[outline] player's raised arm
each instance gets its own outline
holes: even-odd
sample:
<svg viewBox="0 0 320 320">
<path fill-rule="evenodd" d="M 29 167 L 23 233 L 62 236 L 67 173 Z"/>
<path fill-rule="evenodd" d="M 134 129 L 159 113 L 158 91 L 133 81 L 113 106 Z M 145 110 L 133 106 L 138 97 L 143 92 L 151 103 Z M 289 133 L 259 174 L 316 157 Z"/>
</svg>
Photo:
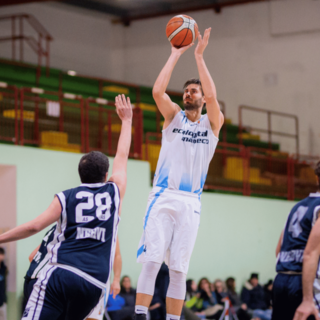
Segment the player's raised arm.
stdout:
<svg viewBox="0 0 320 320">
<path fill-rule="evenodd" d="M 307 319 L 309 315 L 314 315 L 316 320 L 319 320 L 318 311 L 315 306 L 313 299 L 313 285 L 317 270 L 319 261 L 320 253 L 320 219 L 318 219 L 313 228 L 310 234 L 305 251 L 303 257 L 303 273 L 302 275 L 303 301 L 296 311 L 294 318 L 294 320 L 303 320 Z"/>
<path fill-rule="evenodd" d="M 131 102 L 129 97 L 126 98 L 124 95 L 118 95 L 115 100 L 116 110 L 118 115 L 122 122 L 121 130 L 120 135 L 118 142 L 117 151 L 114 159 L 112 173 L 111 177 L 109 181 L 115 182 L 118 187 L 120 192 L 120 197 L 122 201 L 125 193 L 126 188 L 127 176 L 127 163 L 130 149 L 131 141 L 132 119 L 132 115 L 133 115 Z"/>
<path fill-rule="evenodd" d="M 179 106 L 171 101 L 170 97 L 166 94 L 166 90 L 168 85 L 174 68 L 181 55 L 190 47 L 194 44 L 193 43 L 188 46 L 182 47 L 178 49 L 172 46 L 171 53 L 170 57 L 161 71 L 154 85 L 153 90 L 153 97 L 159 109 L 165 120 L 164 128 L 166 127 L 180 110 Z"/>
<path fill-rule="evenodd" d="M 224 117 L 221 111 L 217 98 L 216 88 L 212 78 L 208 70 L 204 60 L 203 55 L 204 51 L 208 44 L 211 28 L 205 30 L 203 38 L 199 32 L 198 35 L 198 42 L 197 46 L 195 50 L 195 57 L 198 69 L 200 79 L 205 98 L 208 117 L 214 134 L 218 137 L 219 133 L 224 121 Z"/>
<path fill-rule="evenodd" d="M 53 223 L 57 221 L 60 217 L 62 208 L 59 201 L 56 196 L 50 205 L 44 212 L 34 219 L 28 222 L 16 227 L 1 235 L 0 236 L 0 243 L 4 243 L 18 240 L 26 238 L 31 236 L 39 232 Z"/>
</svg>

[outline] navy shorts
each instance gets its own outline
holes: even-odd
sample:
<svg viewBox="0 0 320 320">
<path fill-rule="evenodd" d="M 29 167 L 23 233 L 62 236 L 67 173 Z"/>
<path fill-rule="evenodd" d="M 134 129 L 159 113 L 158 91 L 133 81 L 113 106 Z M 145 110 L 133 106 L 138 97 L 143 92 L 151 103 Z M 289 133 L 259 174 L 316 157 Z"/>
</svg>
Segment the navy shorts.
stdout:
<svg viewBox="0 0 320 320">
<path fill-rule="evenodd" d="M 67 320 L 82 320 L 87 317 L 98 303 L 103 290 L 94 285 L 86 280 L 70 271 L 59 268 L 56 266 L 48 266 L 48 267 L 42 277 L 38 280 L 34 286 L 21 320 L 57 320 L 63 316 Z"/>
<path fill-rule="evenodd" d="M 278 274 L 275 279 L 273 285 L 273 307 L 272 320 L 293 320 L 296 309 L 298 308 L 302 301 L 303 296 L 302 291 L 302 276 L 298 275 Z M 310 316 L 312 317 L 308 317 L 308 320 L 315 320 L 314 316 Z"/>
</svg>

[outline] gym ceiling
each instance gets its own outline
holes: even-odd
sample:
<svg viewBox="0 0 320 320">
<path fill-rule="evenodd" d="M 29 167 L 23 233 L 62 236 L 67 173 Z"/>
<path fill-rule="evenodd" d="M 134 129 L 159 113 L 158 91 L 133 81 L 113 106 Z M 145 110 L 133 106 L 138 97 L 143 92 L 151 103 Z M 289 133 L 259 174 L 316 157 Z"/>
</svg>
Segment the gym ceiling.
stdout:
<svg viewBox="0 0 320 320">
<path fill-rule="evenodd" d="M 61 2 L 69 5 L 97 11 L 113 16 L 113 23 L 121 23 L 127 26 L 129 26 L 132 21 L 167 15 L 173 15 L 183 13 L 187 14 L 191 11 L 208 10 L 212 10 L 218 14 L 222 12 L 225 7 L 257 2 L 265 2 L 270 0 L 62 0 L 53 2 Z M 44 2 L 49 0 L 0 0 L 0 6 L 14 5 L 19 4 L 35 2 Z"/>
</svg>

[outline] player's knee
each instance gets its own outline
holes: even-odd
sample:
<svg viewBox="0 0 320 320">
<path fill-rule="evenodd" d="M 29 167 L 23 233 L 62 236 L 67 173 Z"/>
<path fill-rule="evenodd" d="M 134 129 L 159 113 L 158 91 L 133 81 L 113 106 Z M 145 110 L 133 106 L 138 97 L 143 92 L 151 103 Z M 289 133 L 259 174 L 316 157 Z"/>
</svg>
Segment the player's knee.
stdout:
<svg viewBox="0 0 320 320">
<path fill-rule="evenodd" d="M 186 289 L 186 274 L 177 271 L 171 270 L 169 270 L 170 280 L 170 281 L 167 293 L 167 297 L 180 300 L 184 300 L 185 299 Z"/>
<path fill-rule="evenodd" d="M 138 282 L 137 289 L 137 293 L 141 293 L 151 295 L 155 294 L 154 293 L 154 289 L 156 278 L 162 264 L 150 261 L 148 262 L 143 263 L 142 270 L 139 277 Z"/>
</svg>

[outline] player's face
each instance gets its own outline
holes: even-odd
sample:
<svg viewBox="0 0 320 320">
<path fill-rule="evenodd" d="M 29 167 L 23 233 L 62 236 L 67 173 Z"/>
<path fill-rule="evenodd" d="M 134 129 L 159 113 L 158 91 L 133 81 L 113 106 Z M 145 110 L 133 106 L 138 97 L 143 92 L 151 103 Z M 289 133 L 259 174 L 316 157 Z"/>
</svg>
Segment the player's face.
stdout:
<svg viewBox="0 0 320 320">
<path fill-rule="evenodd" d="M 0 254 L 0 264 L 3 260 L 4 262 L 5 256 L 2 254 Z"/>
<path fill-rule="evenodd" d="M 190 84 L 185 88 L 183 96 L 183 101 L 184 109 L 188 111 L 191 111 L 196 110 L 202 108 L 203 105 L 205 101 L 203 96 L 202 91 L 200 86 L 196 84 Z"/>
</svg>

